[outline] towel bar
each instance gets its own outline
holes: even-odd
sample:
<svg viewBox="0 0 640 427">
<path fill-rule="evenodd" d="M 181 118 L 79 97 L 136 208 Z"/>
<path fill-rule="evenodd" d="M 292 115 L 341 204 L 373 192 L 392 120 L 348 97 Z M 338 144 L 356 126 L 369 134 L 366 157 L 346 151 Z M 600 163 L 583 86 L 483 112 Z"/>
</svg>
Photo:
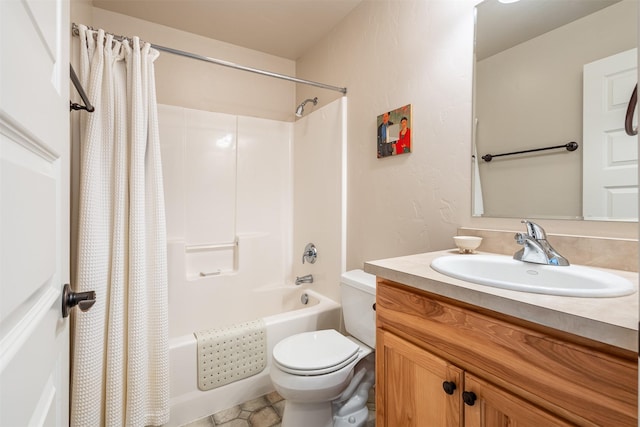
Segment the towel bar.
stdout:
<svg viewBox="0 0 640 427">
<path fill-rule="evenodd" d="M 490 162 L 493 158 L 497 157 L 513 155 L 534 152 L 548 150 L 553 149 L 564 148 L 568 151 L 575 151 L 579 146 L 577 142 L 572 141 L 566 144 L 560 145 L 541 148 L 512 152 L 499 154 L 487 154 L 481 157 L 486 162 Z"/>
</svg>

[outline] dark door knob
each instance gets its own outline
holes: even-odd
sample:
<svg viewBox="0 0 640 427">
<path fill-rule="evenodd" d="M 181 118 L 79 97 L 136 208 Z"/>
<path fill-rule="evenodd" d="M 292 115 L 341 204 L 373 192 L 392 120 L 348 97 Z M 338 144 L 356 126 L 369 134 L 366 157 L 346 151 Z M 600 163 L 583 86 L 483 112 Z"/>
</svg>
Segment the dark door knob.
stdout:
<svg viewBox="0 0 640 427">
<path fill-rule="evenodd" d="M 63 317 L 68 317 L 70 309 L 77 305 L 83 313 L 88 310 L 95 304 L 96 298 L 95 291 L 79 292 L 73 292 L 69 284 L 65 284 L 63 289 L 62 302 L 62 311 Z"/>
<path fill-rule="evenodd" d="M 456 389 L 457 388 L 455 383 L 451 381 L 444 381 L 442 384 L 444 390 L 446 394 L 451 395 L 453 394 Z"/>
<path fill-rule="evenodd" d="M 472 406 L 474 405 L 477 398 L 476 394 L 474 392 L 464 391 L 462 394 L 463 399 L 464 403 L 468 405 L 468 406 Z"/>
</svg>

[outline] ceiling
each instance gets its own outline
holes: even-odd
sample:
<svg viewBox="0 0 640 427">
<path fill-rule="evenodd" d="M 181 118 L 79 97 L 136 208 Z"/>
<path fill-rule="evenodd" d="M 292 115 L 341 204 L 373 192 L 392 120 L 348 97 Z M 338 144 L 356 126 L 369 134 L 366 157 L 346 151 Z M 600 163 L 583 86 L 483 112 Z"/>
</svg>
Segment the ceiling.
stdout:
<svg viewBox="0 0 640 427">
<path fill-rule="evenodd" d="M 93 0 L 93 6 L 229 43 L 293 60 L 297 59 L 326 35 L 363 0 Z M 477 59 L 486 57 L 615 3 L 621 0 L 526 0 L 504 5 L 495 0 L 484 0 L 478 6 L 479 22 L 477 36 Z"/>
<path fill-rule="evenodd" d="M 503 4 L 496 0 L 485 0 L 477 6 L 476 59 L 481 60 L 511 47 L 588 15 L 616 3 L 621 0 L 522 0 L 515 3 Z"/>
<path fill-rule="evenodd" d="M 298 58 L 327 34 L 363 0 L 160 0 L 92 0 L 95 7 L 119 13 L 240 46 L 294 60 Z"/>
</svg>

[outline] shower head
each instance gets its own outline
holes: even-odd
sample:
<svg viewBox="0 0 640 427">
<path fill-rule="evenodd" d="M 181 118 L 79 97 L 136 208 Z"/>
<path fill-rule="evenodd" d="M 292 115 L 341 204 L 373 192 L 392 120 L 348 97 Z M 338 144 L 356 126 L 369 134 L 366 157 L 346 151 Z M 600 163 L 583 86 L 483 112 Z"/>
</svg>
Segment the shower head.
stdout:
<svg viewBox="0 0 640 427">
<path fill-rule="evenodd" d="M 311 99 L 307 99 L 300 104 L 297 108 L 295 113 L 296 117 L 302 117 L 304 113 L 304 107 L 307 102 L 311 102 L 315 105 L 317 105 L 318 99 L 316 96 L 315 98 Z"/>
</svg>

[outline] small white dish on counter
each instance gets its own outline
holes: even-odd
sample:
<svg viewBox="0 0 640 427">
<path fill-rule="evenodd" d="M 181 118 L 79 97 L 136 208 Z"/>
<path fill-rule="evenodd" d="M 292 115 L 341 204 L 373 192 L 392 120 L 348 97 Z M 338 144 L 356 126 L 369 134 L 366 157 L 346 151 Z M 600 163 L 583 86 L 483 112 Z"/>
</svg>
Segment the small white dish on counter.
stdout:
<svg viewBox="0 0 640 427">
<path fill-rule="evenodd" d="M 480 245 L 482 241 L 482 237 L 472 236 L 454 236 L 453 239 L 461 254 L 470 253 L 475 253 L 475 251 Z"/>
</svg>

